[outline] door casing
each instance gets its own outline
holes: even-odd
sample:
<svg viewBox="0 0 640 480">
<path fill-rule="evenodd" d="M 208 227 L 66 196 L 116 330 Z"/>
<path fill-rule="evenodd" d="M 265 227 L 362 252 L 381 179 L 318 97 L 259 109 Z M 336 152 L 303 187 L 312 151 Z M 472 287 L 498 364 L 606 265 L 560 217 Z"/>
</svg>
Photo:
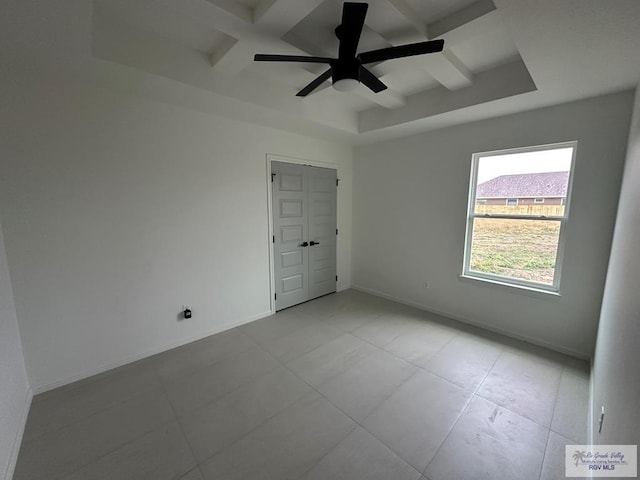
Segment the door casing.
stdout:
<svg viewBox="0 0 640 480">
<path fill-rule="evenodd" d="M 271 313 L 275 313 L 276 309 L 274 296 L 275 292 L 275 272 L 274 253 L 272 239 L 274 234 L 273 217 L 273 211 L 271 183 L 272 174 L 271 163 L 273 161 L 326 168 L 336 170 L 339 181 L 339 169 L 337 164 L 328 162 L 324 162 L 272 154 L 266 154 L 266 161 L 267 209 L 268 234 L 267 241 L 268 242 L 269 274 L 269 286 L 270 308 Z M 338 201 L 338 196 L 336 193 L 336 201 Z M 338 243 L 336 238 L 336 248 Z M 337 263 L 337 251 L 336 253 L 336 261 Z M 339 220 L 339 212 L 337 220 Z M 338 266 L 336 263 L 336 270 Z"/>
</svg>

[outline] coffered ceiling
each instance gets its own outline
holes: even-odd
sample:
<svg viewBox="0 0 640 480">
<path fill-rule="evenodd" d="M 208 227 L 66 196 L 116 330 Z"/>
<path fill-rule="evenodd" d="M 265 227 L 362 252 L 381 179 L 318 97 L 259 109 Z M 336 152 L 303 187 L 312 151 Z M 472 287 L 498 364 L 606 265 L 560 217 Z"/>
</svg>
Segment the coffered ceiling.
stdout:
<svg viewBox="0 0 640 480">
<path fill-rule="evenodd" d="M 376 95 L 363 86 L 352 92 L 336 92 L 328 81 L 306 98 L 294 94 L 327 68 L 324 64 L 252 62 L 255 52 L 336 57 L 339 44 L 333 30 L 340 23 L 342 2 L 335 0 L 61 0 L 49 1 L 4 2 L 0 52 L 4 64 L 122 91 L 126 91 L 191 108 L 281 128 L 361 143 L 543 106 L 634 87 L 640 79 L 640 1 L 629 0 L 371 0 L 358 51 L 442 38 L 446 45 L 442 53 L 386 61 L 370 68 L 390 88 Z"/>
</svg>

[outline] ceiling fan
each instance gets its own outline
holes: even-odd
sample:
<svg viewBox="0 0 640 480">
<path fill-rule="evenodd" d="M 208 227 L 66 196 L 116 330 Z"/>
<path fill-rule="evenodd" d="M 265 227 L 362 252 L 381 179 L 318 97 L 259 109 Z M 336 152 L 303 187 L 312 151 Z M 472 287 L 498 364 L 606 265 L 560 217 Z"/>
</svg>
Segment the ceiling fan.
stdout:
<svg viewBox="0 0 640 480">
<path fill-rule="evenodd" d="M 266 54 L 258 54 L 254 55 L 254 61 L 283 62 L 299 62 L 327 64 L 331 67 L 302 89 L 296 95 L 302 97 L 306 96 L 331 77 L 334 89 L 341 91 L 348 91 L 354 89 L 360 82 L 376 93 L 383 91 L 388 87 L 370 71 L 364 65 L 392 59 L 438 52 L 443 50 L 444 40 L 435 40 L 415 43 L 369 51 L 357 54 L 357 49 L 364 23 L 368 7 L 367 3 L 345 2 L 343 6 L 342 23 L 334 30 L 339 42 L 338 59 L 324 57 Z"/>
</svg>

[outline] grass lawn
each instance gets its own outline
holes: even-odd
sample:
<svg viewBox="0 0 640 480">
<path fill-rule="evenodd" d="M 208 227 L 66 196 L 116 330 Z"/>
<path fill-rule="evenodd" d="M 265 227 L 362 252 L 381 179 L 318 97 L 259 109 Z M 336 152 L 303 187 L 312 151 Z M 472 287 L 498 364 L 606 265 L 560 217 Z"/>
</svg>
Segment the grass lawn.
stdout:
<svg viewBox="0 0 640 480">
<path fill-rule="evenodd" d="M 476 218 L 474 224 L 471 269 L 477 271 L 539 282 L 552 285 L 556 258 L 560 226 L 560 222 L 552 221 L 517 220 L 505 219 Z"/>
</svg>

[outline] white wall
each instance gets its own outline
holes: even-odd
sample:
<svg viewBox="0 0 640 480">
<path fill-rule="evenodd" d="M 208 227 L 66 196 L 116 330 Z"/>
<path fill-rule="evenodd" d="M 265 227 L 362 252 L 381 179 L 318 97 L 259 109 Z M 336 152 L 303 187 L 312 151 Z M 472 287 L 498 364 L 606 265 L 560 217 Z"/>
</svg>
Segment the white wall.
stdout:
<svg viewBox="0 0 640 480">
<path fill-rule="evenodd" d="M 490 328 L 581 356 L 590 356 L 593 350 L 624 159 L 632 99 L 630 91 L 578 102 L 483 121 L 357 148 L 354 163 L 353 286 L 385 295 L 463 320 L 476 322 Z M 471 156 L 475 152 L 569 141 L 578 140 L 571 217 L 568 221 L 560 297 L 522 293 L 518 290 L 459 278 L 462 266 Z"/>
<path fill-rule="evenodd" d="M 40 391 L 101 370 L 266 315 L 270 308 L 269 282 L 266 153 L 334 163 L 342 180 L 339 190 L 338 289 L 349 288 L 351 265 L 351 147 L 225 119 L 135 97 L 92 88 L 32 82 L 8 78 L 2 88 L 0 114 L 12 120 L 0 130 L 0 210 L 4 219 L 7 254 L 12 273 L 17 313 L 22 331 L 28 374 L 35 391 Z M 189 321 L 177 321 L 182 304 L 190 304 L 195 316 Z"/>
<path fill-rule="evenodd" d="M 640 301 L 639 293 L 640 277 L 640 255 L 638 251 L 640 244 L 640 95 L 636 89 L 636 95 L 632 126 L 630 132 L 624 176 L 621 192 L 597 339 L 597 345 L 592 376 L 594 396 L 592 401 L 594 409 L 593 416 L 595 431 L 593 440 L 594 444 L 640 444 L 640 414 L 638 410 L 640 403 Z M 605 419 L 601 434 L 596 433 L 601 406 L 605 406 Z"/>
<path fill-rule="evenodd" d="M 31 399 L 31 393 L 27 379 L 22 349 L 8 267 L 6 260 L 2 229 L 0 225 L 0 479 L 11 480 Z"/>
</svg>

